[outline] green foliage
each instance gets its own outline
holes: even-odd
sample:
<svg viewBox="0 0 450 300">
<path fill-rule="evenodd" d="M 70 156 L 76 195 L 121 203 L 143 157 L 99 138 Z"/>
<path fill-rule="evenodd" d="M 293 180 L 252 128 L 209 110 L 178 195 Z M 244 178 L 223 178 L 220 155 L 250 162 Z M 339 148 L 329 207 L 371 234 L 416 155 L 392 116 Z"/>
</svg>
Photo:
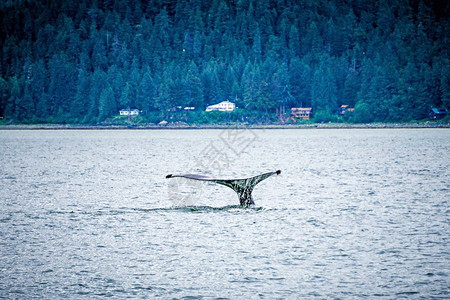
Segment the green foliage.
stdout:
<svg viewBox="0 0 450 300">
<path fill-rule="evenodd" d="M 450 109 L 448 37 L 448 5 L 443 9 L 430 0 L 393 3 L 386 1 L 277 1 L 273 0 L 251 1 L 246 0 L 232 1 L 103 1 L 71 0 L 63 1 L 19 1 L 14 5 L 0 5 L 0 117 L 17 122 L 55 122 L 94 123 L 110 120 L 123 108 L 137 108 L 143 111 L 139 120 L 156 123 L 162 120 L 201 123 L 254 122 L 277 122 L 276 111 L 283 107 L 288 111 L 290 107 L 313 107 L 316 122 L 335 122 L 406 121 L 425 118 L 431 106 Z M 231 113 L 204 113 L 205 106 L 229 99 L 241 109 Z M 338 118 L 333 112 L 343 103 L 355 107 L 355 113 Z M 173 113 L 173 107 L 196 106 L 196 111 Z"/>
<path fill-rule="evenodd" d="M 231 112 L 225 112 L 215 111 L 207 112 L 203 111 L 191 112 L 188 113 L 188 117 L 186 120 L 192 119 L 196 120 L 200 124 L 223 124 L 238 123 L 245 122 L 247 119 L 244 110 L 240 109 L 236 109 L 235 111 Z"/>
<path fill-rule="evenodd" d="M 353 115 L 353 119 L 355 123 L 368 123 L 373 121 L 374 119 L 370 105 L 364 102 L 358 102 L 355 107 L 355 109 Z"/>
<path fill-rule="evenodd" d="M 321 109 L 314 113 L 314 117 L 313 120 L 318 123 L 324 123 L 333 122 L 337 122 L 338 120 L 337 116 L 329 110 L 327 109 Z"/>
<path fill-rule="evenodd" d="M 106 88 L 102 90 L 100 97 L 99 104 L 100 105 L 99 110 L 99 120 L 103 120 L 116 114 L 117 110 L 116 100 L 114 98 L 113 89 L 109 86 L 106 87 Z"/>
</svg>

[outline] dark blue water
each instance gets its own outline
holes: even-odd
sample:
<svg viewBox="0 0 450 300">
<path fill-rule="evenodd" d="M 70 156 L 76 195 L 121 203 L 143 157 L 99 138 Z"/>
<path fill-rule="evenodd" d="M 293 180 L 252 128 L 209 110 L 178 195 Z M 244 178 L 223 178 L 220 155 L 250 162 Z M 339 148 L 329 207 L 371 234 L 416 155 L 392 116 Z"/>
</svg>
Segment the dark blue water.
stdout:
<svg viewBox="0 0 450 300">
<path fill-rule="evenodd" d="M 400 298 L 450 298 L 449 216 L 450 182 L 449 173 L 450 133 L 447 129 L 381 130 L 356 130 L 254 130 L 232 131 L 210 130 L 186 131 L 0 131 L 0 297 L 11 298 L 206 298 Z M 261 183 L 254 190 L 255 208 L 239 208 L 236 194 L 227 187 L 165 179 L 165 174 L 190 172 L 221 177 L 244 177 L 281 168 L 282 173 Z"/>
</svg>

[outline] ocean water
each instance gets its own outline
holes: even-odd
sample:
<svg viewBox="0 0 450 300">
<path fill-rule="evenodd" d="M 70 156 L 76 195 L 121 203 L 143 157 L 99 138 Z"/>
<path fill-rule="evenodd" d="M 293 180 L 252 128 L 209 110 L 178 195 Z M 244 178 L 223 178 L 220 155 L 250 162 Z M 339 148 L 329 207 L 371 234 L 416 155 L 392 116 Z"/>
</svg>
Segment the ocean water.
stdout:
<svg viewBox="0 0 450 300">
<path fill-rule="evenodd" d="M 364 129 L 248 130 L 140 130 L 0 131 L 0 298 L 163 298 L 188 299 L 359 298 L 450 298 L 450 206 L 450 131 L 446 129 Z M 166 174 L 193 173 L 226 178 L 243 178 L 279 169 L 283 172 L 258 184 L 253 192 L 255 207 L 240 208 L 236 193 L 224 186 L 194 182 L 184 179 L 165 179 Z"/>
</svg>

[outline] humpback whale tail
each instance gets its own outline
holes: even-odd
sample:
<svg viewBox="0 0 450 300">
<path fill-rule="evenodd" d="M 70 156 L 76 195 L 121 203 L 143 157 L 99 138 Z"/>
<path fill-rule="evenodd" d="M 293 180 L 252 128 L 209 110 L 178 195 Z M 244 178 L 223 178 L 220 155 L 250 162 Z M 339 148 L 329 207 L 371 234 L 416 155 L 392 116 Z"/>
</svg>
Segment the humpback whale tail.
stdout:
<svg viewBox="0 0 450 300">
<path fill-rule="evenodd" d="M 254 204 L 252 193 L 253 189 L 257 184 L 273 175 L 278 175 L 282 172 L 278 169 L 277 171 L 265 173 L 263 174 L 248 178 L 240 179 L 220 179 L 210 178 L 205 176 L 193 174 L 186 174 L 176 175 L 170 174 L 165 177 L 168 178 L 173 178 L 178 177 L 201 181 L 211 182 L 223 185 L 229 187 L 235 191 L 238 195 L 241 206 L 248 206 Z"/>
</svg>

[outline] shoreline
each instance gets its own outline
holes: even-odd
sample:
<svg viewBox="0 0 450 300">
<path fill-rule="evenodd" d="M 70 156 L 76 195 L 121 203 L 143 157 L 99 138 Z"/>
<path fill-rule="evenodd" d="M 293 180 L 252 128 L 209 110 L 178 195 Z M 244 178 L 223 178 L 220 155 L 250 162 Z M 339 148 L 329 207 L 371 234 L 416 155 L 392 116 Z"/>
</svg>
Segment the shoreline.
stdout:
<svg viewBox="0 0 450 300">
<path fill-rule="evenodd" d="M 0 130 L 124 130 L 128 129 L 135 130 L 191 130 L 214 129 L 301 129 L 408 129 L 431 128 L 450 128 L 450 123 L 437 123 L 427 122 L 425 123 L 378 123 L 356 124 L 334 123 L 293 124 L 254 124 L 250 125 L 246 124 L 227 124 L 205 125 L 170 125 L 162 126 L 151 124 L 118 125 L 110 124 L 88 125 L 68 124 L 46 124 L 0 125 Z"/>
</svg>

